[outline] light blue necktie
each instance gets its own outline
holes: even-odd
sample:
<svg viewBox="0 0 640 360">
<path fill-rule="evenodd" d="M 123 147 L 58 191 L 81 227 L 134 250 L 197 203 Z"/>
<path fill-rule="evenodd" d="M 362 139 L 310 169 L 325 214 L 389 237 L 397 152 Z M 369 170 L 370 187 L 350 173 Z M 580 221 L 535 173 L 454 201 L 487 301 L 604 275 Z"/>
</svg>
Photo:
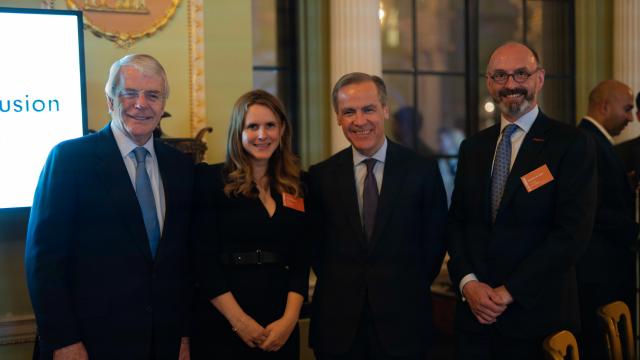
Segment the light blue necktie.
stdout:
<svg viewBox="0 0 640 360">
<path fill-rule="evenodd" d="M 146 168 L 145 159 L 148 153 L 147 149 L 143 147 L 136 147 L 133 151 L 137 162 L 136 169 L 135 185 L 136 189 L 136 195 L 141 209 L 146 230 L 151 251 L 153 258 L 155 258 L 160 237 L 160 230 L 155 203 L 155 201 L 150 179 Z"/>
<path fill-rule="evenodd" d="M 518 128 L 518 126 L 514 124 L 508 124 L 503 130 L 503 135 L 498 145 L 492 170 L 491 195 L 491 217 L 493 223 L 495 221 L 510 170 L 511 158 L 511 137 Z"/>
</svg>

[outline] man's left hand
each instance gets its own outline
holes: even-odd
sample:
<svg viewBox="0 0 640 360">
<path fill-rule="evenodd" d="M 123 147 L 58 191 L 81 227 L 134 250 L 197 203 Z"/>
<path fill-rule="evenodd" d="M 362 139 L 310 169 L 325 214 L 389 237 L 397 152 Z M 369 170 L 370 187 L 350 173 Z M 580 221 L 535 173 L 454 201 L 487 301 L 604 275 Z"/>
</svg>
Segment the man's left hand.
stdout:
<svg viewBox="0 0 640 360">
<path fill-rule="evenodd" d="M 504 285 L 503 285 L 494 289 L 495 293 L 497 296 L 497 298 L 492 298 L 493 301 L 499 304 L 504 305 L 510 305 L 514 300 L 510 293 L 509 292 Z"/>
</svg>

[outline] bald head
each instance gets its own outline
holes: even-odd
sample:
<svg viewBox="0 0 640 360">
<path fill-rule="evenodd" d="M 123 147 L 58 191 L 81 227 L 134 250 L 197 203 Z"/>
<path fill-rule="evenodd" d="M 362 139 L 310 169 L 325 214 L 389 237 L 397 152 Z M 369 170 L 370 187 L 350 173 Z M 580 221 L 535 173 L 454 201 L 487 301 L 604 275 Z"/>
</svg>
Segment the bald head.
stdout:
<svg viewBox="0 0 640 360">
<path fill-rule="evenodd" d="M 544 83 L 544 70 L 539 65 L 539 60 L 536 52 L 524 44 L 513 42 L 508 42 L 497 48 L 491 55 L 487 68 L 487 79 L 486 84 L 489 93 L 502 112 L 502 116 L 508 121 L 513 122 L 533 109 L 538 104 L 537 97 Z"/>
<path fill-rule="evenodd" d="M 589 106 L 587 115 L 601 124 L 611 136 L 616 136 L 621 132 L 632 119 L 633 101 L 633 91 L 625 84 L 616 80 L 605 80 L 598 84 L 591 92 L 589 96 Z"/>
<path fill-rule="evenodd" d="M 524 44 L 516 42 L 508 42 L 495 49 L 491 56 L 487 65 L 487 72 L 490 72 L 495 66 L 496 62 L 504 61 L 506 58 L 510 58 L 516 55 L 525 57 L 524 61 L 529 64 L 537 68 L 540 66 L 539 56 L 536 51 Z"/>
</svg>

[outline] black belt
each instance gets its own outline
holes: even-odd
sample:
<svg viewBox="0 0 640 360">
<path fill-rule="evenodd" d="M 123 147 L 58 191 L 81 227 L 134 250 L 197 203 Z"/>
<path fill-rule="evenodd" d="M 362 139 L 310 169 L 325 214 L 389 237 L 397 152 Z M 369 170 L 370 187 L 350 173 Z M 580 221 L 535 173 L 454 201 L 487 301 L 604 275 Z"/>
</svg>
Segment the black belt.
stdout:
<svg viewBox="0 0 640 360">
<path fill-rule="evenodd" d="M 224 253 L 220 255 L 221 262 L 226 265 L 248 265 L 275 264 L 284 263 L 284 257 L 278 253 L 267 251 L 262 251 L 260 248 L 252 252 Z"/>
</svg>

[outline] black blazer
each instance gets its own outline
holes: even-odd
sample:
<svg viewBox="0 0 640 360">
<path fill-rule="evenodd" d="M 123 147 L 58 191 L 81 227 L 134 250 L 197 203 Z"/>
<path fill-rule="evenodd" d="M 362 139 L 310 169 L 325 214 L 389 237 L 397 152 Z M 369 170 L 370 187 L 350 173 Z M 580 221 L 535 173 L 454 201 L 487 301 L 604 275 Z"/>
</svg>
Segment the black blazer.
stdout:
<svg viewBox="0 0 640 360">
<path fill-rule="evenodd" d="M 587 250 L 578 264 L 578 277 L 579 283 L 601 283 L 622 282 L 631 287 L 633 282 L 634 266 L 634 254 L 631 249 L 635 244 L 639 226 L 635 223 L 634 214 L 633 194 L 626 175 L 624 164 L 608 139 L 590 121 L 582 120 L 579 127 L 593 137 L 596 146 L 598 179 L 598 187 L 597 207 L 592 237 Z"/>
<path fill-rule="evenodd" d="M 622 143 L 614 147 L 615 151 L 620 155 L 628 175 L 628 178 L 633 189 L 637 186 L 640 179 L 640 136 L 631 140 Z"/>
<path fill-rule="evenodd" d="M 156 141 L 154 145 L 164 188 L 166 204 L 165 222 L 155 261 L 152 257 L 141 213 L 131 181 L 109 125 L 98 133 L 61 143 L 52 150 L 42 171 L 32 207 L 28 229 L 25 260 L 28 286 L 39 330 L 41 359 L 50 359 L 53 350 L 80 341 L 84 343 L 91 359 L 149 359 L 153 335 L 156 359 L 177 359 L 181 337 L 185 334 L 190 289 L 188 265 L 187 238 L 192 196 L 193 167 L 189 159 L 175 150 Z"/>
<path fill-rule="evenodd" d="M 587 245 L 592 228 L 596 197 L 596 170 L 595 150 L 592 140 L 577 128 L 549 119 L 541 111 L 524 139 L 507 181 L 501 204 L 494 225 L 490 220 L 490 180 L 492 163 L 500 128 L 495 125 L 465 140 L 461 145 L 447 233 L 447 246 L 451 258 L 447 265 L 453 285 L 457 291 L 461 278 L 472 272 L 482 281 L 493 287 L 505 285 L 515 300 L 493 325 L 481 325 L 470 311 L 468 304 L 459 297 L 457 304 L 455 326 L 459 330 L 482 332 L 494 327 L 503 334 L 528 339 L 540 338 L 562 328 L 577 331 L 580 327 L 575 272 L 575 265 L 579 256 Z M 546 164 L 555 179 L 528 194 L 520 177 Z"/>
<path fill-rule="evenodd" d="M 310 169 L 310 215 L 313 225 L 313 265 L 318 278 L 312 303 L 310 343 L 314 349 L 331 354 L 341 354 L 348 351 L 354 339 L 365 303 L 369 304 L 380 341 L 389 354 L 399 356 L 423 353 L 428 346 L 432 329 L 430 285 L 439 271 L 444 253 L 443 235 L 446 218 L 446 197 L 437 164 L 389 140 L 376 221 L 372 238 L 368 246 L 360 221 L 354 176 L 354 168 L 351 146 Z"/>
</svg>

